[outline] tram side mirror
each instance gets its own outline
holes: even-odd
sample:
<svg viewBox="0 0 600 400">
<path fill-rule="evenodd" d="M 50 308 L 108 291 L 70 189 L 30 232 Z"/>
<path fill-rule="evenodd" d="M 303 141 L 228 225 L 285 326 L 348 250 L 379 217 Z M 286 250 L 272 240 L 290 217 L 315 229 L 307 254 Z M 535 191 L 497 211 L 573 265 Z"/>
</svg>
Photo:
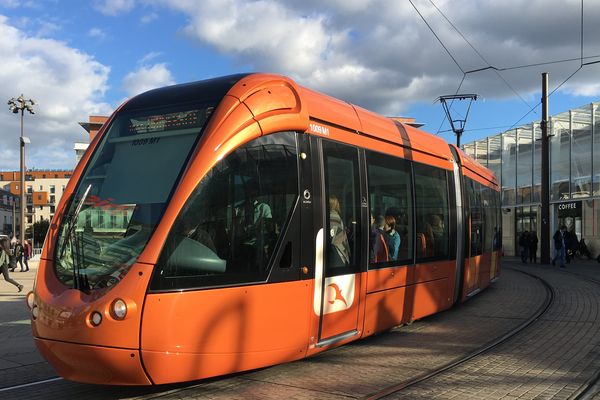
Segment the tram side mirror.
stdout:
<svg viewBox="0 0 600 400">
<path fill-rule="evenodd" d="M 175 268 L 181 273 L 188 273 L 191 275 L 195 275 L 207 273 L 223 273 L 226 269 L 226 260 L 221 259 L 211 249 L 195 240 L 186 237 L 179 243 L 168 259 L 167 263 L 171 268 Z"/>
</svg>

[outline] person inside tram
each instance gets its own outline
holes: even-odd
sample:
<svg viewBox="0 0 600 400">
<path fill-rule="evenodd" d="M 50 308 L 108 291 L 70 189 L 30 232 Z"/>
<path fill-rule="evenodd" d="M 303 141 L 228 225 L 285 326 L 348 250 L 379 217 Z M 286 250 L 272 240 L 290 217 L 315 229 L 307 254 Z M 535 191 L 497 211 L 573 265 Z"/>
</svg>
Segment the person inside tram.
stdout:
<svg viewBox="0 0 600 400">
<path fill-rule="evenodd" d="M 369 259 L 371 263 L 375 263 L 384 262 L 388 261 L 389 256 L 388 253 L 388 249 L 383 236 L 383 232 L 379 228 L 376 222 L 377 221 L 371 212 L 370 246 L 370 255 Z"/>
<path fill-rule="evenodd" d="M 341 215 L 341 208 L 340 203 L 337 197 L 333 195 L 329 197 L 329 229 L 330 238 L 329 265 L 333 267 L 340 266 L 344 266 L 350 264 L 350 248 L 346 231 Z"/>
<path fill-rule="evenodd" d="M 398 259 L 398 255 L 401 243 L 401 239 L 399 233 L 395 230 L 396 225 L 396 221 L 394 217 L 390 215 L 385 215 L 384 235 L 383 235 L 389 254 L 389 260 L 393 261 Z"/>
<path fill-rule="evenodd" d="M 437 214 L 431 214 L 426 225 L 426 236 L 428 243 L 428 250 L 434 253 L 429 255 L 439 254 L 442 249 L 445 240 L 444 236 L 445 232 L 444 225 L 442 218 Z"/>
<path fill-rule="evenodd" d="M 244 254 L 249 266 L 257 266 L 260 268 L 265 268 L 269 257 L 273 249 L 273 237 L 274 233 L 272 212 L 270 206 L 261 195 L 259 182 L 255 179 L 250 179 L 246 184 L 246 198 L 244 204 L 238 210 L 238 217 L 241 218 L 241 229 L 243 237 L 242 247 L 245 249 Z"/>
</svg>

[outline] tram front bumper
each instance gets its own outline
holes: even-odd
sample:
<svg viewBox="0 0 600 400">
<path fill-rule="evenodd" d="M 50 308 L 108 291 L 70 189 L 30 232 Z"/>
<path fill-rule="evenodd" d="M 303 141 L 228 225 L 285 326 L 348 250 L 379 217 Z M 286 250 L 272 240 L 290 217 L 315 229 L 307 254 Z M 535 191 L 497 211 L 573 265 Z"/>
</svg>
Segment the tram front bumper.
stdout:
<svg viewBox="0 0 600 400">
<path fill-rule="evenodd" d="M 144 371 L 138 349 L 124 349 L 63 342 L 38 338 L 33 338 L 36 346 L 40 352 L 63 378 L 79 382 L 108 385 L 152 385 Z"/>
</svg>

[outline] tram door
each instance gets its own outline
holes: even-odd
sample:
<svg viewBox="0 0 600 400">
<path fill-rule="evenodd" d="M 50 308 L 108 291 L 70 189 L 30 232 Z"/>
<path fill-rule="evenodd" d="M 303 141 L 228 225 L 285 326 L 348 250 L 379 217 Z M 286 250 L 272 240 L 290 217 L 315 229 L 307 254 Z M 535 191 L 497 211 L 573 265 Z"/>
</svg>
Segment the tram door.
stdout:
<svg viewBox="0 0 600 400">
<path fill-rule="evenodd" d="M 324 140 L 320 140 L 320 178 L 322 192 L 320 212 L 320 223 L 316 223 L 315 230 L 316 251 L 315 258 L 315 290 L 313 302 L 314 313 L 320 317 L 318 341 L 322 344 L 342 339 L 356 334 L 358 325 L 360 280 L 361 250 L 363 246 L 364 230 L 361 226 L 362 213 L 366 211 L 366 197 L 361 195 L 361 185 L 359 167 L 359 154 L 357 148 Z M 364 202 L 365 210 L 361 206 Z"/>
</svg>

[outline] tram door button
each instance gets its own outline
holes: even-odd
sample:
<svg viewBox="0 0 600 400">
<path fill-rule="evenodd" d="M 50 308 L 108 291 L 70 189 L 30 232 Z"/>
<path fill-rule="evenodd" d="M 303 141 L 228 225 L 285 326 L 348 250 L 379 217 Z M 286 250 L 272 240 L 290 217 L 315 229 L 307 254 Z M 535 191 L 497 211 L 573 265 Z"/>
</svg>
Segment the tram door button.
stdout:
<svg viewBox="0 0 600 400">
<path fill-rule="evenodd" d="M 307 154 L 303 152 L 300 153 L 300 157 L 302 160 L 306 160 L 307 156 Z"/>
</svg>

